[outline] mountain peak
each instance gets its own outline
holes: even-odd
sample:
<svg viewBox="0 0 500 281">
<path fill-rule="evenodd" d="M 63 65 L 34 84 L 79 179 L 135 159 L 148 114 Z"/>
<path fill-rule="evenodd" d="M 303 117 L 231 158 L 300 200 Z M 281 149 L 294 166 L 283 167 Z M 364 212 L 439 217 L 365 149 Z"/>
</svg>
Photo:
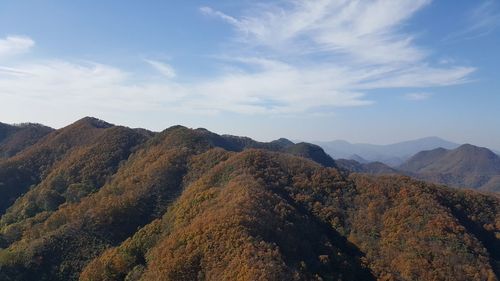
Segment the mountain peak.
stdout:
<svg viewBox="0 0 500 281">
<path fill-rule="evenodd" d="M 286 147 L 284 151 L 298 156 L 311 159 L 318 163 L 322 164 L 323 166 L 330 167 L 336 167 L 335 161 L 319 146 L 314 144 L 302 142 Z"/>
<path fill-rule="evenodd" d="M 474 151 L 481 150 L 485 151 L 488 150 L 489 152 L 489 149 L 482 147 L 481 147 L 466 143 L 458 147 L 457 150 L 462 151 Z"/>
<path fill-rule="evenodd" d="M 108 128 L 114 126 L 114 125 L 107 122 L 103 120 L 93 117 L 91 117 L 87 116 L 75 122 L 74 125 L 87 125 L 96 128 Z"/>
<path fill-rule="evenodd" d="M 440 148 L 428 151 L 423 151 L 410 158 L 407 162 L 400 166 L 400 169 L 413 173 L 418 177 L 422 179 L 443 183 L 448 185 L 461 187 L 480 188 L 493 176 L 500 174 L 500 157 L 487 148 L 475 146 L 470 144 L 464 144 L 455 149 L 451 150 Z"/>
<path fill-rule="evenodd" d="M 284 138 L 280 138 L 271 142 L 273 144 L 277 144 L 284 147 L 296 144 L 288 139 Z"/>
</svg>

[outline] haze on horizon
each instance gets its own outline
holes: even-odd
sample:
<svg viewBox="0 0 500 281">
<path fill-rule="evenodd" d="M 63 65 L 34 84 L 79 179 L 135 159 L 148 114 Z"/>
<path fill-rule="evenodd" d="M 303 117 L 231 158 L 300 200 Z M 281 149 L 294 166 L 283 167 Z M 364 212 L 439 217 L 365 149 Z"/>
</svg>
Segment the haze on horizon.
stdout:
<svg viewBox="0 0 500 281">
<path fill-rule="evenodd" d="M 193 127 L 204 127 L 214 132 L 248 136 L 262 141 L 284 137 L 309 141 L 343 139 L 353 142 L 384 144 L 430 136 L 437 136 L 459 143 L 470 143 L 500 150 L 500 83 L 498 67 L 500 63 L 500 0 L 465 1 L 438 0 L 362 1 L 324 0 L 312 1 L 287 0 L 279 1 L 151 1 L 145 2 L 119 1 L 6 0 L 0 3 L 0 122 L 15 123 L 31 121 L 59 128 L 86 116 L 94 116 L 116 124 L 158 130 L 177 124 Z"/>
</svg>

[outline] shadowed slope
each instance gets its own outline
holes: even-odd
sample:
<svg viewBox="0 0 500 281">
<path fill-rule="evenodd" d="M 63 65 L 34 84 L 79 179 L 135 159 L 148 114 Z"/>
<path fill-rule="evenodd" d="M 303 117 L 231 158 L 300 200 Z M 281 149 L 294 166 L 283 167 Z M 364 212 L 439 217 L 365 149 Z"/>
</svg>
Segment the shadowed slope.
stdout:
<svg viewBox="0 0 500 281">
<path fill-rule="evenodd" d="M 326 167 L 335 167 L 335 161 L 320 147 L 316 145 L 304 142 L 295 144 L 287 139 L 283 138 L 270 142 L 259 142 L 246 137 L 242 137 L 227 135 L 217 135 L 205 129 L 197 129 L 197 132 L 200 132 L 207 137 L 214 146 L 220 147 L 230 151 L 240 152 L 246 149 L 262 149 L 279 152 L 287 153 L 301 157 L 310 159 Z"/>
<path fill-rule="evenodd" d="M 320 216 L 303 201 L 303 196 L 310 192 L 323 195 L 323 200 L 343 205 L 342 193 L 350 191 L 336 170 L 328 170 L 294 157 L 260 151 L 250 150 L 233 156 L 217 165 L 197 181 L 190 185 L 160 221 L 156 220 L 118 247 L 108 251 L 88 265 L 81 276 L 82 280 L 135 280 L 315 280 L 321 277 L 326 279 L 369 280 L 373 278 L 369 272 L 360 262 L 361 253 L 336 231 L 328 219 L 336 208 L 324 211 L 324 216 Z M 335 225 L 341 228 L 342 221 L 335 221 Z"/>
<path fill-rule="evenodd" d="M 73 149 L 68 155 L 56 163 L 47 176 L 41 183 L 34 187 L 14 203 L 7 211 L 0 221 L 5 238 L 21 231 L 14 223 L 34 217 L 42 212 L 45 217 L 50 212 L 57 210 L 60 204 L 76 202 L 99 189 L 116 171 L 121 162 L 127 160 L 130 154 L 141 144 L 147 140 L 146 136 L 131 129 L 120 127 L 107 128 L 105 133 L 98 137 L 93 144 Z"/>
<path fill-rule="evenodd" d="M 92 195 L 82 198 L 80 202 L 63 205 L 49 216 L 33 221 L 27 221 L 28 225 L 8 249 L 1 252 L 8 265 L 4 265 L 2 279 L 17 278 L 21 280 L 72 280 L 86 262 L 94 255 L 102 251 L 104 247 L 118 243 L 133 234 L 136 230 L 162 214 L 166 207 L 181 193 L 183 178 L 187 174 L 190 158 L 207 150 L 211 146 L 200 134 L 180 126 L 176 126 L 166 130 L 156 136 L 130 157 L 126 164 L 122 165 L 111 181 Z"/>
<path fill-rule="evenodd" d="M 32 146 L 26 148 L 23 152 L 0 163 L 0 192 L 2 195 L 0 198 L 0 214 L 3 214 L 8 207 L 21 195 L 29 190 L 30 186 L 38 184 L 48 175 L 55 164 L 75 149 L 88 145 L 94 142 L 104 133 L 106 129 L 113 126 L 99 120 L 91 118 L 85 118 L 69 126 L 59 130 L 54 131 Z"/>
<path fill-rule="evenodd" d="M 462 191 L 430 185 L 403 177 L 356 175 L 352 176 L 359 193 L 355 198 L 352 205 L 348 206 L 350 219 L 350 229 L 349 240 L 366 253 L 367 262 L 380 280 L 498 280 L 498 247 L 500 240 L 500 202 L 499 198 L 468 191 Z M 469 223 L 463 217 L 473 222 L 475 230 L 469 227 Z M 485 241 L 483 231 L 489 237 L 497 237 Z"/>
<path fill-rule="evenodd" d="M 114 126 L 95 119 L 87 119 L 46 137 L 43 141 L 0 164 L 16 163 L 15 171 L 26 165 L 38 178 L 35 186 L 15 203 L 2 218 L 0 242 L 0 280 L 44 281 L 93 280 L 412 280 L 499 280 L 500 200 L 495 196 L 440 187 L 398 176 L 377 177 L 366 175 L 346 176 L 335 168 L 329 168 L 294 154 L 318 160 L 323 151 L 306 144 L 293 145 L 283 140 L 273 143 L 269 150 L 247 148 L 254 142 L 243 137 L 237 142 L 204 130 L 192 130 L 178 125 L 156 134 Z M 25 162 L 40 155 L 45 155 L 38 163 Z M 94 188 L 86 190 L 86 182 Z M 272 152 L 275 146 L 281 152 Z"/>
<path fill-rule="evenodd" d="M 7 158 L 11 157 L 15 155 L 26 148 L 34 144 L 42 138 L 48 134 L 53 131 L 53 129 L 39 124 L 34 124 L 28 123 L 14 126 L 6 124 L 0 123 L 0 158 Z"/>
</svg>

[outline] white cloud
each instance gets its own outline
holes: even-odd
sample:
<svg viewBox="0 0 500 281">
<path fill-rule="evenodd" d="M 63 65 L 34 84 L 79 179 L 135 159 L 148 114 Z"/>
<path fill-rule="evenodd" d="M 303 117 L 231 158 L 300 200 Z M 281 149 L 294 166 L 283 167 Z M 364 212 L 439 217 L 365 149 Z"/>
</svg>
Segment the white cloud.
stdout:
<svg viewBox="0 0 500 281">
<path fill-rule="evenodd" d="M 405 24 L 417 12 L 429 4 L 431 0 L 410 0 L 392 1 L 386 0 L 364 1 L 327 0 L 309 1 L 290 0 L 271 4 L 257 3 L 239 17 L 235 17 L 209 7 L 201 8 L 202 13 L 207 16 L 219 18 L 234 27 L 236 34 L 234 50 L 245 50 L 244 52 L 232 51 L 236 61 L 248 67 L 236 74 L 227 74 L 214 82 L 227 93 L 242 98 L 262 100 L 270 99 L 281 105 L 272 108 L 279 111 L 303 111 L 322 106 L 352 106 L 369 104 L 365 94 L 371 90 L 393 88 L 424 88 L 445 86 L 469 82 L 469 76 L 476 68 L 449 64 L 443 65 L 438 62 L 434 65 L 427 56 L 431 51 L 416 45 L 414 36 L 404 31 Z M 266 112 L 269 108 L 254 106 L 260 110 Z"/>
<path fill-rule="evenodd" d="M 23 64 L 12 67 L 0 67 L 0 94 L 2 105 L 7 106 L 21 99 L 31 106 L 38 104 L 56 104 L 62 107 L 83 109 L 83 107 L 133 111 L 168 110 L 183 112 L 232 112 L 252 114 L 259 113 L 275 113 L 279 114 L 303 112 L 311 108 L 323 106 L 357 106 L 371 103 L 363 99 L 363 93 L 341 90 L 357 73 L 341 75 L 342 69 L 335 70 L 319 68 L 305 72 L 293 67 L 270 61 L 257 61 L 265 70 L 251 74 L 244 72 L 229 72 L 213 79 L 188 83 L 181 83 L 171 79 L 152 80 L 148 79 L 139 79 L 133 74 L 112 66 L 95 63 L 82 63 L 53 60 L 48 60 L 27 64 Z M 330 75 L 338 75 L 339 79 L 331 79 Z M 339 77 L 345 75 L 345 80 Z"/>
<path fill-rule="evenodd" d="M 404 98 L 411 101 L 423 101 L 428 99 L 433 95 L 430 93 L 420 92 L 422 93 L 409 93 L 404 95 Z"/>
<path fill-rule="evenodd" d="M 12 104 L 18 104 L 19 100 L 23 100 L 26 108 L 32 108 L 42 104 L 47 104 L 79 110 L 84 110 L 90 108 L 101 108 L 117 110 L 137 111 L 161 108 L 161 104 L 173 103 L 183 96 L 183 90 L 175 84 L 152 81 L 147 81 L 140 83 L 135 82 L 134 76 L 120 69 L 111 66 L 95 63 L 77 63 L 55 60 L 48 60 L 26 64 L 22 64 L 9 68 L 0 68 L 0 95 L 3 107 Z M 2 108 L 3 111 L 9 108 Z"/>
<path fill-rule="evenodd" d="M 36 44 L 31 38 L 23 36 L 8 36 L 5 38 L 0 40 L 0 59 L 14 55 L 26 52 L 32 48 Z"/>
<path fill-rule="evenodd" d="M 239 19 L 207 7 L 202 8 L 203 14 L 219 17 L 234 26 L 239 34 L 239 39 L 245 43 L 269 47 L 282 51 L 298 53 L 309 52 L 329 52 L 341 55 L 347 55 L 351 58 L 364 62 L 382 63 L 393 62 L 410 62 L 417 61 L 425 57 L 425 51 L 414 46 L 412 36 L 400 32 L 400 26 L 416 12 L 428 4 L 431 0 L 411 0 L 389 1 L 385 0 L 371 1 L 352 1 L 336 0 L 302 1 L 288 1 L 287 7 L 272 5 L 261 5 Z"/>
<path fill-rule="evenodd" d="M 231 24 L 236 25 L 240 22 L 234 18 L 223 13 L 219 11 L 213 10 L 212 8 L 204 6 L 206 7 L 200 7 L 200 12 L 208 16 L 212 16 L 221 18 L 222 19 Z"/>
<path fill-rule="evenodd" d="M 416 45 L 413 36 L 403 31 L 402 26 L 418 11 L 427 5 L 431 0 L 379 0 L 365 1 L 327 0 L 307 1 L 291 0 L 277 2 L 284 5 L 258 3 L 251 7 L 240 17 L 234 17 L 205 6 L 199 10 L 205 15 L 219 18 L 234 27 L 237 33 L 232 48 L 217 60 L 230 67 L 211 77 L 191 80 L 187 77 L 178 80 L 176 70 L 166 63 L 154 60 L 145 60 L 148 64 L 161 73 L 164 79 L 146 78 L 139 73 L 131 73 L 119 68 L 102 64 L 48 60 L 22 64 L 0 65 L 0 96 L 3 106 L 8 110 L 18 108 L 24 104 L 38 110 L 55 104 L 68 110 L 90 114 L 86 110 L 101 109 L 107 111 L 154 111 L 211 114 L 221 112 L 231 112 L 245 114 L 295 114 L 324 112 L 338 106 L 364 106 L 374 103 L 368 94 L 371 90 L 394 88 L 424 88 L 445 86 L 467 82 L 474 68 L 450 64 L 434 66 L 427 57 L 428 51 Z"/>
<path fill-rule="evenodd" d="M 153 60 L 146 60 L 147 64 L 148 63 L 154 68 L 167 78 L 171 79 L 176 77 L 176 73 L 173 67 L 163 62 L 161 62 Z"/>
</svg>

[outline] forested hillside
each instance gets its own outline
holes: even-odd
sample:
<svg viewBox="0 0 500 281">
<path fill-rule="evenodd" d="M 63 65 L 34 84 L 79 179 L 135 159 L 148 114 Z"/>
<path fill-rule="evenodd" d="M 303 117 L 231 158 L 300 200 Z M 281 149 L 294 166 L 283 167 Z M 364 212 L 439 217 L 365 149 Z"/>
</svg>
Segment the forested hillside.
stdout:
<svg viewBox="0 0 500 281">
<path fill-rule="evenodd" d="M 449 150 L 441 148 L 433 150 L 419 152 L 398 168 L 404 171 L 409 172 L 409 174 L 421 179 L 444 184 L 457 187 L 480 189 L 486 191 L 500 191 L 500 157 L 489 149 L 466 144 L 452 150 Z"/>
<path fill-rule="evenodd" d="M 0 280 L 87 280 L 389 280 L 498 280 L 500 273 L 500 199 L 495 195 L 459 190 L 428 184 L 401 176 L 374 176 L 346 173 L 319 147 L 307 143 L 295 144 L 285 139 L 263 144 L 243 137 L 218 135 L 205 130 L 175 126 L 158 133 L 117 126 L 92 118 L 85 118 L 65 128 L 55 131 L 16 155 L 0 162 L 1 219 L 0 224 Z"/>
<path fill-rule="evenodd" d="M 49 133 L 53 131 L 53 129 L 39 124 L 34 124 L 30 123 L 15 125 L 11 125 L 0 123 L 0 158 L 7 158 L 13 156 L 21 151 L 26 148 L 32 145 Z"/>
</svg>

